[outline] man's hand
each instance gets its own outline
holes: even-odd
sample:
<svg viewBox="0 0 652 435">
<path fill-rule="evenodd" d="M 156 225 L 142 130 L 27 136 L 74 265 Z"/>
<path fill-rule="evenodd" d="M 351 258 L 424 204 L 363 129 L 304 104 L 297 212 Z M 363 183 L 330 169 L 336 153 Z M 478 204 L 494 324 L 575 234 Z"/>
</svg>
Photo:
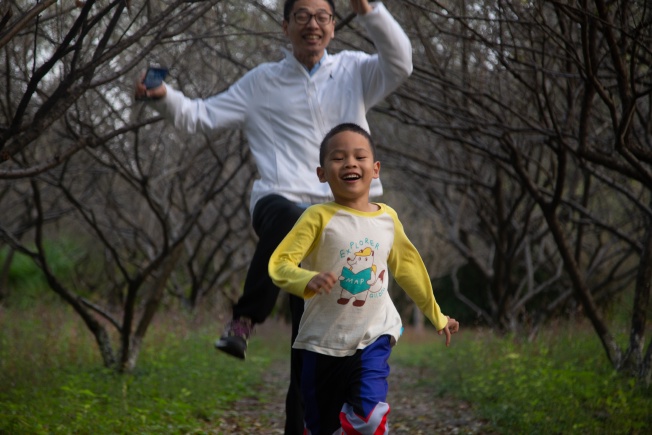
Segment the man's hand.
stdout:
<svg viewBox="0 0 652 435">
<path fill-rule="evenodd" d="M 306 287 L 306 289 L 314 292 L 318 294 L 323 294 L 321 293 L 329 294 L 332 289 L 337 281 L 337 277 L 331 272 L 321 272 L 316 275 L 311 279 Z"/>
<path fill-rule="evenodd" d="M 447 324 L 442 330 L 438 331 L 438 334 L 441 335 L 444 333 L 446 334 L 446 346 L 448 347 L 450 343 L 451 339 L 451 335 L 458 332 L 459 330 L 459 322 L 454 319 L 453 319 L 448 316 L 446 316 L 448 320 Z"/>
<path fill-rule="evenodd" d="M 351 9 L 357 14 L 360 15 L 364 15 L 369 12 L 373 10 L 368 1 L 369 0 L 350 0 Z"/>
<path fill-rule="evenodd" d="M 149 89 L 146 88 L 143 82 L 145 77 L 145 73 L 142 73 L 139 80 L 136 80 L 134 94 L 136 100 L 147 100 L 160 99 L 165 97 L 167 92 L 166 86 L 163 84 L 155 88 Z"/>
</svg>

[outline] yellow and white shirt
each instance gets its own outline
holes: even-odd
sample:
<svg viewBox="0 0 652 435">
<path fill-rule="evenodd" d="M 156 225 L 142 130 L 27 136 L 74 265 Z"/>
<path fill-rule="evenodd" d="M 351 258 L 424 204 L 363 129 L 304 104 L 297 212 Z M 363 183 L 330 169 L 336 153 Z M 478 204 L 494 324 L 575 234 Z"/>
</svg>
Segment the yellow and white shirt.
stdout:
<svg viewBox="0 0 652 435">
<path fill-rule="evenodd" d="M 269 266 L 269 273 L 275 284 L 290 293 L 305 299 L 305 309 L 293 347 L 332 356 L 346 356 L 373 343 L 378 337 L 387 334 L 398 340 L 401 329 L 401 319 L 387 291 L 390 273 L 438 330 L 444 328 L 447 322 L 435 299 L 429 275 L 417 250 L 407 237 L 395 211 L 385 204 L 376 203 L 380 209 L 374 212 L 362 212 L 330 202 L 309 207 L 272 255 Z M 306 289 L 308 283 L 318 272 L 330 271 L 340 278 L 330 294 L 317 294 Z"/>
</svg>

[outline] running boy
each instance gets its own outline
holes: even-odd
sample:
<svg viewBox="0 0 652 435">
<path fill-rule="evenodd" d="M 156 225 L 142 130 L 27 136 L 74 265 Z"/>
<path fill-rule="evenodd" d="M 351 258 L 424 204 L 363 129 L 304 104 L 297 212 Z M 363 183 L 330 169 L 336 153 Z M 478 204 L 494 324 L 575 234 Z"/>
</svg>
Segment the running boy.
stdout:
<svg viewBox="0 0 652 435">
<path fill-rule="evenodd" d="M 322 141 L 317 172 L 320 181 L 329 183 L 335 202 L 310 206 L 271 256 L 269 268 L 270 277 L 278 287 L 305 299 L 305 309 L 293 347 L 304 351 L 301 387 L 305 409 L 305 427 L 308 434 L 358 433 L 369 434 L 386 433 L 389 406 L 386 402 L 389 352 L 400 336 L 402 326 L 400 317 L 387 291 L 390 272 L 439 332 L 446 334 L 446 347 L 450 342 L 451 335 L 459 330 L 459 322 L 442 314 L 435 300 L 429 276 L 419 253 L 407 237 L 395 211 L 385 204 L 368 202 L 371 181 L 379 177 L 380 162 L 376 160 L 375 145 L 367 132 L 356 124 L 340 124 L 331 130 Z"/>
</svg>

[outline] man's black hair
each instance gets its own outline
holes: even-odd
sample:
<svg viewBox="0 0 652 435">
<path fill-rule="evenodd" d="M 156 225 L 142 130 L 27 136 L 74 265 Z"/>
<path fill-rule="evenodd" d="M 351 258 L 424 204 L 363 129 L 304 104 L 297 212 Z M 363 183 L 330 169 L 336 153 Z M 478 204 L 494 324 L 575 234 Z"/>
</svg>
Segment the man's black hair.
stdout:
<svg viewBox="0 0 652 435">
<path fill-rule="evenodd" d="M 290 14 L 293 8 L 293 7 L 297 0 L 285 0 L 283 12 L 283 16 L 285 21 L 288 22 L 290 21 Z M 329 4 L 331 8 L 331 13 L 334 18 L 335 14 L 335 7 L 334 0 L 326 0 Z"/>
<path fill-rule="evenodd" d="M 366 138 L 369 143 L 372 154 L 373 160 L 376 161 L 376 146 L 369 133 L 357 124 L 351 123 L 342 123 L 331 129 L 326 135 L 320 144 L 319 163 L 323 167 L 329 141 L 336 135 L 345 131 L 350 131 L 361 135 Z"/>
</svg>

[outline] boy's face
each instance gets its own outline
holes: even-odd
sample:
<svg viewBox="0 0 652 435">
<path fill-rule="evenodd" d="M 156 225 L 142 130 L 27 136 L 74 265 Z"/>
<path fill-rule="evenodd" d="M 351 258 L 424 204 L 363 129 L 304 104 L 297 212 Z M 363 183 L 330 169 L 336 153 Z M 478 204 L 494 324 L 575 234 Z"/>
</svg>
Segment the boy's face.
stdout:
<svg viewBox="0 0 652 435">
<path fill-rule="evenodd" d="M 321 182 L 328 182 L 336 201 L 345 205 L 359 201 L 363 203 L 368 202 L 370 185 L 372 180 L 379 177 L 380 162 L 374 160 L 373 154 L 369 143 L 365 137 L 352 131 L 343 131 L 332 137 L 327 145 L 327 150 L 324 156 L 324 162 L 322 167 L 317 168 L 317 174 Z"/>
</svg>

